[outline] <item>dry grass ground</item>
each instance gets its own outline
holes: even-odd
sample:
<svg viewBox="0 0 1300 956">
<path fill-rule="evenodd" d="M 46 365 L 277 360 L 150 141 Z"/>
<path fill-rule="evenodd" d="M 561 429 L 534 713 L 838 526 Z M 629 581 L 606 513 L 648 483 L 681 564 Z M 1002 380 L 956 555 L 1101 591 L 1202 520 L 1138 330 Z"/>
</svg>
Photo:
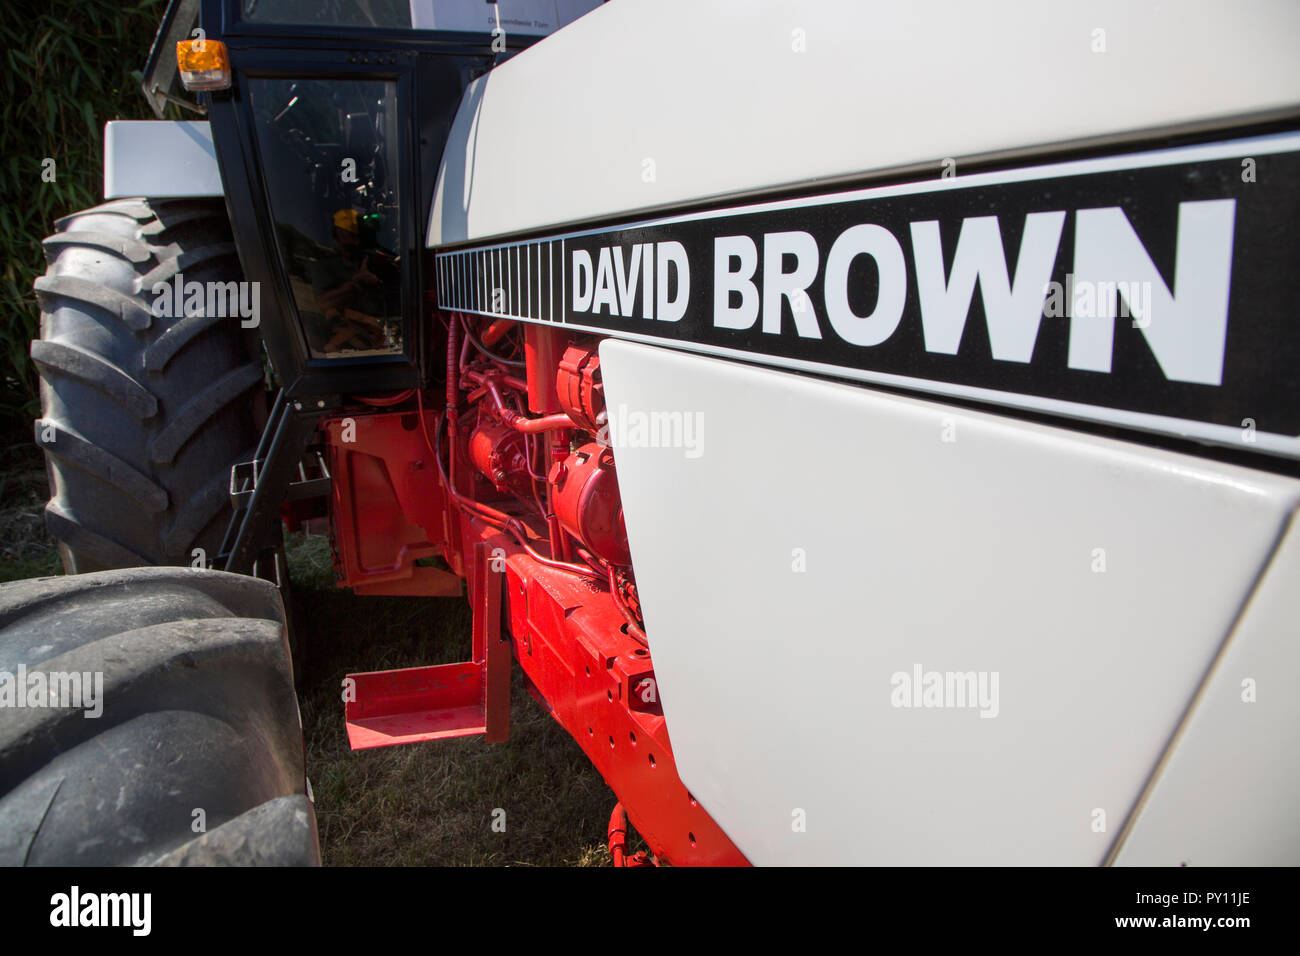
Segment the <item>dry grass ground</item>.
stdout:
<svg viewBox="0 0 1300 956">
<path fill-rule="evenodd" d="M 327 864 L 472 865 L 607 865 L 606 828 L 615 797 L 569 735 L 528 695 L 517 668 L 512 693 L 510 741 L 492 746 L 471 738 L 352 753 L 348 748 L 342 720 L 342 679 L 350 670 L 394 668 L 465 660 L 469 655 L 470 611 L 464 598 L 358 598 L 332 587 L 333 570 L 324 538 L 291 540 L 289 552 L 297 630 L 303 635 L 300 691 L 309 769 Z M 493 831 L 494 810 L 504 810 L 505 832 Z"/>
<path fill-rule="evenodd" d="M 55 546 L 45 531 L 42 509 L 49 496 L 43 459 L 38 448 L 30 441 L 5 448 L 0 473 L 0 582 L 57 574 L 62 570 Z"/>
<path fill-rule="evenodd" d="M 327 540 L 294 536 L 288 549 L 293 590 L 291 602 L 300 672 L 298 689 L 304 727 L 308 773 L 315 799 L 324 860 L 327 865 L 607 865 L 606 826 L 616 798 L 576 744 L 527 693 L 517 668 L 512 692 L 511 737 L 507 743 L 488 745 L 475 738 L 357 752 L 349 750 L 342 718 L 342 679 L 348 672 L 444 663 L 469 657 L 470 613 L 465 599 L 361 598 L 336 588 Z M 29 444 L 7 450 L 6 472 L 0 474 L 0 581 L 62 573 L 56 551 L 44 528 L 41 510 L 48 495 L 40 452 Z M 492 826 L 504 810 L 504 831 Z"/>
</svg>

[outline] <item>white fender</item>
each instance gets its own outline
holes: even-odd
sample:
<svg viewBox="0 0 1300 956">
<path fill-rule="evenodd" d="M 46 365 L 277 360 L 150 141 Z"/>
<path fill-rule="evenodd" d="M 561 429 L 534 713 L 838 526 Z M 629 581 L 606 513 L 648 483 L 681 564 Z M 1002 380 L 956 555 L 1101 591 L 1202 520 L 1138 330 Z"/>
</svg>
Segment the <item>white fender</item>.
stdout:
<svg viewBox="0 0 1300 956">
<path fill-rule="evenodd" d="M 152 198 L 207 197 L 223 196 L 224 192 L 213 145 L 210 124 L 206 121 L 111 121 L 105 124 L 104 151 L 104 196 L 106 200 L 140 196 Z"/>
</svg>

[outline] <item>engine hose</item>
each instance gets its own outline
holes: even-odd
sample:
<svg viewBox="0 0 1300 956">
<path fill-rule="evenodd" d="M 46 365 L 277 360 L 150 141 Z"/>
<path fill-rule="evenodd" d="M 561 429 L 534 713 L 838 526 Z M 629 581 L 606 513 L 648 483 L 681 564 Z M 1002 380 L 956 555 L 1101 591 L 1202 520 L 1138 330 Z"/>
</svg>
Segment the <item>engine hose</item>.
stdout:
<svg viewBox="0 0 1300 956">
<path fill-rule="evenodd" d="M 446 418 L 439 418 L 434 442 L 429 443 L 428 434 L 422 418 L 421 427 L 425 434 L 427 443 L 434 457 L 439 475 L 452 499 L 460 506 L 469 510 L 496 526 L 507 528 L 518 520 L 506 514 L 481 503 L 460 495 L 454 487 L 443 464 L 440 451 Z M 421 417 L 423 414 L 423 407 L 421 402 Z"/>
<path fill-rule="evenodd" d="M 464 332 L 471 343 L 488 359 L 510 367 L 526 368 L 526 361 L 510 359 L 500 356 L 493 352 L 479 340 L 467 320 L 464 324 Z"/>
<path fill-rule="evenodd" d="M 617 803 L 612 811 L 607 831 L 609 852 L 615 867 L 644 867 L 656 865 L 646 855 L 645 851 L 640 851 L 630 857 L 626 853 L 628 823 L 626 813 L 621 803 Z"/>
<path fill-rule="evenodd" d="M 449 411 L 453 410 L 458 400 L 459 384 L 457 378 L 456 347 L 457 343 L 457 329 L 459 322 L 459 316 L 453 313 L 450 320 L 448 331 L 446 362 L 446 403 Z"/>
<path fill-rule="evenodd" d="M 623 599 L 617 584 L 615 569 L 610 565 L 608 572 L 608 582 L 612 596 L 616 605 L 627 622 L 627 635 L 648 648 L 648 639 Z"/>
<path fill-rule="evenodd" d="M 484 344 L 490 347 L 494 345 L 510 331 L 515 325 L 515 321 L 511 319 L 506 319 L 502 318 L 492 323 L 485 332 L 482 338 Z"/>
<path fill-rule="evenodd" d="M 497 384 L 496 376 L 466 369 L 464 373 L 465 379 L 483 387 L 490 396 L 499 419 L 503 424 L 515 431 L 525 434 L 536 434 L 541 432 L 576 428 L 575 424 L 569 416 L 562 412 L 536 418 L 530 418 L 510 408 L 506 403 Z"/>
<path fill-rule="evenodd" d="M 362 403 L 375 407 L 389 407 L 397 405 L 409 400 L 415 392 L 415 388 L 409 388 L 394 395 L 386 396 L 374 396 L 352 395 L 351 397 Z"/>
<path fill-rule="evenodd" d="M 434 441 L 430 442 L 421 417 L 421 427 L 424 432 L 441 479 L 455 503 L 495 527 L 511 535 L 525 552 L 537 562 L 548 567 L 586 576 L 602 582 L 606 579 L 602 574 L 581 566 L 549 558 L 541 554 L 529 544 L 525 535 L 518 527 L 522 524 L 517 519 L 459 494 L 451 484 L 443 464 L 440 448 L 444 432 L 445 419 L 439 418 Z M 420 412 L 423 417 L 423 407 L 421 402 Z"/>
<path fill-rule="evenodd" d="M 625 812 L 620 802 L 616 804 L 611 814 L 607 832 L 609 849 L 614 866 L 619 867 L 625 866 L 627 821 Z"/>
</svg>

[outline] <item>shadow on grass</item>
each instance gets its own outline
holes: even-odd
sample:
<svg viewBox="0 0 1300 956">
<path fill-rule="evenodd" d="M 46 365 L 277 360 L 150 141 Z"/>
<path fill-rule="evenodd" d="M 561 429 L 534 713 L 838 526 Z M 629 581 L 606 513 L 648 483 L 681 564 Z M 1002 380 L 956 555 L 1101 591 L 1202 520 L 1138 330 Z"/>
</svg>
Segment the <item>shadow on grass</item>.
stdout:
<svg viewBox="0 0 1300 956">
<path fill-rule="evenodd" d="M 333 587 L 333 572 L 325 539 L 295 537 L 288 546 L 301 675 L 299 686 L 309 775 L 313 788 L 325 863 L 332 865 L 607 865 L 606 828 L 616 797 L 568 734 L 528 694 L 515 664 L 509 742 L 491 745 L 469 738 L 354 752 L 349 750 L 343 722 L 342 681 L 347 672 L 447 663 L 469 658 L 471 614 L 465 598 L 361 598 Z M 492 829 L 497 810 L 504 810 L 504 833 Z"/>
<path fill-rule="evenodd" d="M 62 567 L 55 544 L 45 530 L 43 511 L 48 495 L 45 467 L 40 450 L 29 440 L 3 448 L 4 471 L 0 473 L 0 583 L 25 579 L 62 574 Z"/>
</svg>

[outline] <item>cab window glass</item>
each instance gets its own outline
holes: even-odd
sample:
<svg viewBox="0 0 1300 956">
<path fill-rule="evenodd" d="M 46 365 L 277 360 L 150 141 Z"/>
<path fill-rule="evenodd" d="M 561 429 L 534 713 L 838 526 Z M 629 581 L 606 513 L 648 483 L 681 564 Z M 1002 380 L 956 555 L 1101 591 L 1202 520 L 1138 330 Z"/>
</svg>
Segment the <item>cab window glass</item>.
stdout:
<svg viewBox="0 0 1300 956">
<path fill-rule="evenodd" d="M 396 29 L 435 30 L 489 34 L 501 29 L 506 35 L 545 36 L 600 5 L 601 0 L 500 0 L 495 4 L 482 0 L 241 0 L 242 19 L 248 22 L 285 25 L 366 27 Z"/>
<path fill-rule="evenodd" d="M 411 0 L 242 0 L 242 16 L 246 21 L 283 24 L 319 24 L 341 26 L 411 28 Z"/>
<path fill-rule="evenodd" d="M 303 80 L 260 78 L 249 82 L 262 166 L 274 222 L 276 239 L 311 357 L 336 359 L 400 353 L 403 349 L 401 231 L 397 158 L 396 83 L 383 80 Z"/>
</svg>

